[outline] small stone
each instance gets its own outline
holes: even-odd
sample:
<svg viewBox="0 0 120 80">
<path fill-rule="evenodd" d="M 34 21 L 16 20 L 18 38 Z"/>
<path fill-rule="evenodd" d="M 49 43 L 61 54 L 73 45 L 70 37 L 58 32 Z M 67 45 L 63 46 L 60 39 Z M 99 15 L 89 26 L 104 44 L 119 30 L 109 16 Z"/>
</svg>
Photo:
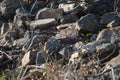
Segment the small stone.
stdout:
<svg viewBox="0 0 120 80">
<path fill-rule="evenodd" d="M 62 3 L 64 4 L 59 4 L 59 8 L 61 9 L 61 7 L 64 11 L 66 13 L 74 9 L 74 8 L 76 4 L 74 3 L 70 3 L 66 4 L 68 3 Z"/>
<path fill-rule="evenodd" d="M 60 32 L 54 36 L 56 37 L 54 38 L 62 40 L 62 42 L 67 43 L 73 43 L 77 41 L 77 38 L 79 34 L 78 30 L 73 27 L 75 26 L 71 26 L 65 29 L 61 30 L 60 31 Z"/>
<path fill-rule="evenodd" d="M 79 19 L 76 23 L 76 27 L 80 32 L 85 33 L 87 33 L 85 31 L 93 32 L 94 33 L 98 31 L 99 27 L 99 25 L 94 15 L 92 14 L 88 14 L 84 16 Z"/>
<path fill-rule="evenodd" d="M 76 15 L 74 14 L 69 14 L 64 16 L 60 19 L 60 22 L 63 24 L 69 23 L 73 23 L 77 21 L 78 19 Z"/>
<path fill-rule="evenodd" d="M 51 18 L 60 19 L 63 15 L 63 10 L 61 9 L 55 9 L 49 8 L 45 8 L 43 9 L 37 12 L 39 13 L 36 14 L 36 18 L 34 19 L 46 19 Z"/>
<path fill-rule="evenodd" d="M 39 65 L 45 63 L 45 61 L 46 57 L 45 57 L 44 53 L 38 52 L 36 56 L 36 65 Z"/>
<path fill-rule="evenodd" d="M 47 55 L 49 53 L 58 52 L 61 48 L 62 44 L 61 46 L 61 41 L 53 38 L 52 38 L 48 39 L 49 40 L 45 43 L 44 47 L 44 51 L 46 51 Z"/>
<path fill-rule="evenodd" d="M 26 22 L 27 24 L 31 26 L 31 28 L 36 29 L 42 29 L 49 28 L 56 23 L 56 20 L 54 18 L 51 18 L 47 19 L 43 19 L 32 21 L 29 23 Z"/>
<path fill-rule="evenodd" d="M 56 27 L 58 30 L 62 30 L 67 28 L 71 26 L 71 27 L 75 25 L 74 23 L 70 23 L 66 24 L 62 24 Z"/>
<path fill-rule="evenodd" d="M 26 38 L 21 38 L 17 40 L 16 40 L 13 42 L 13 46 L 22 47 L 23 47 L 25 43 L 29 42 L 30 39 Z"/>
<path fill-rule="evenodd" d="M 74 52 L 75 51 L 72 46 L 68 46 L 64 47 L 61 51 L 60 49 L 59 53 L 60 54 L 65 58 L 67 59 L 70 58 L 70 57 Z"/>
<path fill-rule="evenodd" d="M 29 52 L 25 53 L 24 57 L 22 59 L 22 66 L 25 66 L 35 64 L 35 62 L 36 54 L 31 51 L 27 51 Z"/>
</svg>

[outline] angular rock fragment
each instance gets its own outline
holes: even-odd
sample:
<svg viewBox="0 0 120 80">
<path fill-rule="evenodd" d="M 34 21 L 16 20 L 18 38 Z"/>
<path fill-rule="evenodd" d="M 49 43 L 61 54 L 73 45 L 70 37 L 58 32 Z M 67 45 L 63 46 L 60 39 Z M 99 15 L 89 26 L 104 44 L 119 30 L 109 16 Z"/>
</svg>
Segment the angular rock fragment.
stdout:
<svg viewBox="0 0 120 80">
<path fill-rule="evenodd" d="M 45 63 L 46 55 L 45 57 L 44 53 L 38 52 L 36 56 L 36 62 L 35 60 L 37 66 L 38 65 Z"/>
<path fill-rule="evenodd" d="M 120 17 L 116 14 L 118 13 L 112 12 L 108 12 L 110 13 L 106 13 L 102 16 L 101 23 L 101 24 L 106 25 L 108 25 L 108 27 L 112 27 L 110 26 L 115 27 L 120 25 Z M 111 25 L 109 25 L 112 21 L 113 23 Z M 115 22 L 113 22 L 113 21 L 114 21 Z"/>
<path fill-rule="evenodd" d="M 111 40 L 111 36 L 119 33 L 120 31 L 120 26 L 112 28 L 103 29 L 98 35 L 96 40 L 99 40 L 104 39 L 110 41 Z"/>
<path fill-rule="evenodd" d="M 73 43 L 77 41 L 77 38 L 79 34 L 78 30 L 73 27 L 75 26 L 71 26 L 67 28 L 60 31 L 61 32 L 57 34 L 56 33 L 55 38 L 58 39 L 62 40 L 62 42 L 67 43 Z"/>
<path fill-rule="evenodd" d="M 39 13 L 36 14 L 36 18 L 34 19 L 46 19 L 51 18 L 60 19 L 63 15 L 63 10 L 61 9 L 54 9 L 50 8 L 52 9 L 48 8 L 45 8 L 43 9 L 37 12 Z"/>
<path fill-rule="evenodd" d="M 60 22 L 63 24 L 69 23 L 73 23 L 77 21 L 78 19 L 76 15 L 74 14 L 69 14 L 64 16 L 60 19 Z"/>
<path fill-rule="evenodd" d="M 24 57 L 22 59 L 22 66 L 25 66 L 35 64 L 36 53 L 35 53 L 31 51 L 27 51 L 29 52 L 25 53 Z"/>
<path fill-rule="evenodd" d="M 69 4 L 65 3 L 66 4 L 62 3 L 64 4 L 59 4 L 59 8 L 62 8 L 64 11 L 66 13 L 74 9 L 75 5 L 75 3 L 67 3 Z"/>
<path fill-rule="evenodd" d="M 94 15 L 92 14 L 88 14 L 84 16 L 79 19 L 76 23 L 76 27 L 80 32 L 85 33 L 87 33 L 85 31 L 93 32 L 94 33 L 98 31 L 99 27 L 99 25 Z"/>
<path fill-rule="evenodd" d="M 24 44 L 23 48 L 21 49 L 24 51 L 31 50 L 29 49 L 39 50 L 43 50 L 43 45 L 45 42 L 47 38 L 47 36 L 43 35 L 36 35 L 32 37 L 31 40 L 30 40 Z"/>
<path fill-rule="evenodd" d="M 85 53 L 94 53 L 96 51 L 96 47 L 108 42 L 108 41 L 101 39 L 103 40 L 99 40 L 97 41 L 91 42 L 87 44 L 82 48 L 82 52 Z"/>
<path fill-rule="evenodd" d="M 61 41 L 53 38 L 52 38 L 48 39 L 49 40 L 45 43 L 44 47 L 44 51 L 48 54 L 49 53 L 57 52 L 61 49 L 62 45 L 61 46 Z"/>
<path fill-rule="evenodd" d="M 5 14 L 8 18 L 12 18 L 15 13 L 15 10 L 20 7 L 21 7 L 20 4 L 19 0 L 3 0 L 1 4 L 1 10 L 2 14 Z"/>
<path fill-rule="evenodd" d="M 26 23 L 32 27 L 30 28 L 37 29 L 43 29 L 48 28 L 55 24 L 56 22 L 57 21 L 53 18 L 48 18 L 50 19 L 44 19 L 32 21 L 30 23 Z"/>
<path fill-rule="evenodd" d="M 118 65 L 120 65 L 120 55 L 118 55 L 118 56 L 110 60 L 107 64 L 112 65 L 110 66 L 114 67 Z"/>
</svg>

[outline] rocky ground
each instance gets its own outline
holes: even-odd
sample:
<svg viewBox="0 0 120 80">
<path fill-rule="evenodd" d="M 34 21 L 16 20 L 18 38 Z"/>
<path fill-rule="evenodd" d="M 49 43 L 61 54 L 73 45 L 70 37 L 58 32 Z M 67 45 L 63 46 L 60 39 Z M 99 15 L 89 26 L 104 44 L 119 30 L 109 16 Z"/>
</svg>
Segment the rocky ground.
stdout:
<svg viewBox="0 0 120 80">
<path fill-rule="evenodd" d="M 120 8 L 120 0 L 0 0 L 0 80 L 120 80 L 120 49 L 120 12 L 119 14 Z"/>
</svg>

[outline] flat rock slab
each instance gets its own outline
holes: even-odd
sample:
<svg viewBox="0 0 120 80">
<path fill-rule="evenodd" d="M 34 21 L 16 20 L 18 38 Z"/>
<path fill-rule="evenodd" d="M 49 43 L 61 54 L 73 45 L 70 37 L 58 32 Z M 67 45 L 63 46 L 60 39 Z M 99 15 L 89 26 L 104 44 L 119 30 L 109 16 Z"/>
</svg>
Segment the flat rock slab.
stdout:
<svg viewBox="0 0 120 80">
<path fill-rule="evenodd" d="M 39 20 L 31 21 L 29 25 L 34 29 L 40 29 L 49 28 L 50 26 L 55 24 L 56 22 L 57 21 L 53 18 L 48 18 L 50 19 L 43 19 Z"/>
<path fill-rule="evenodd" d="M 53 18 L 58 19 L 62 17 L 63 15 L 63 9 L 55 9 L 49 8 L 45 8 L 39 11 L 38 12 L 36 15 L 36 19 L 42 19 Z"/>
</svg>

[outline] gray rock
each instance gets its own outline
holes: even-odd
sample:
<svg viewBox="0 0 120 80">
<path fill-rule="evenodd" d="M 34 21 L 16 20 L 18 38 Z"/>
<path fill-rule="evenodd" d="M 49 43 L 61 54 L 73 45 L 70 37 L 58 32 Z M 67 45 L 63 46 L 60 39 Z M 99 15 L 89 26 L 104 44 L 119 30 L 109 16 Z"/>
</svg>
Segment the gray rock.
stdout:
<svg viewBox="0 0 120 80">
<path fill-rule="evenodd" d="M 3 23 L 1 29 L 1 35 L 7 32 L 7 31 L 11 31 L 13 28 L 13 24 L 11 23 Z"/>
<path fill-rule="evenodd" d="M 12 17 L 15 13 L 15 10 L 20 7 L 21 7 L 20 4 L 19 0 L 3 0 L 1 4 L 1 10 L 2 14 L 4 14 L 10 17 L 11 17 L 12 14 Z"/>
<path fill-rule="evenodd" d="M 92 14 L 88 14 L 84 16 L 79 19 L 76 23 L 76 27 L 79 31 L 80 29 L 80 32 L 86 33 L 82 30 L 93 32 L 93 33 L 98 31 L 99 27 L 99 25 L 94 15 Z"/>
<path fill-rule="evenodd" d="M 76 42 L 74 46 L 74 50 L 78 52 L 82 51 L 81 50 L 85 45 L 83 42 L 79 41 L 80 42 Z"/>
<path fill-rule="evenodd" d="M 26 31 L 25 35 L 24 33 L 24 38 L 28 38 L 29 39 L 34 37 L 32 36 L 39 35 L 39 33 L 34 31 Z"/>
<path fill-rule="evenodd" d="M 59 33 L 55 35 L 55 38 L 58 39 L 62 40 L 62 42 L 67 43 L 73 43 L 77 41 L 77 38 L 79 34 L 78 30 L 74 28 L 73 24 L 72 26 L 69 27 L 65 29 L 62 30 L 61 29 Z"/>
<path fill-rule="evenodd" d="M 96 40 L 99 40 L 104 39 L 110 41 L 111 40 L 111 36 L 119 33 L 120 31 L 120 26 L 112 28 L 103 29 L 98 35 Z"/>
<path fill-rule="evenodd" d="M 111 43 L 116 44 L 120 42 L 120 34 L 115 34 L 117 35 L 113 35 L 111 38 Z M 119 33 L 120 33 L 120 32 L 119 31 Z"/>
<path fill-rule="evenodd" d="M 75 50 L 74 51 L 73 46 L 66 46 L 68 47 L 64 47 L 61 51 L 60 49 L 59 54 L 61 54 L 64 58 L 69 59 L 74 52 Z"/>
<path fill-rule="evenodd" d="M 48 54 L 49 53 L 57 52 L 61 49 L 62 45 L 61 46 L 61 41 L 53 38 L 52 38 L 48 39 L 49 40 L 45 43 L 44 47 L 44 51 Z"/>
<path fill-rule="evenodd" d="M 85 53 L 94 53 L 96 51 L 96 47 L 108 42 L 109 41 L 103 40 L 97 40 L 99 41 L 94 41 L 87 44 L 82 48 L 82 52 Z"/>
<path fill-rule="evenodd" d="M 16 39 L 13 43 L 13 46 L 21 47 L 22 48 L 25 44 L 26 43 L 30 41 L 30 39 L 26 38 L 21 38 L 17 40 Z"/>
<path fill-rule="evenodd" d="M 29 25 L 31 25 L 29 26 L 33 29 L 42 29 L 49 28 L 56 23 L 56 20 L 53 18 L 49 18 L 47 19 L 42 19 L 29 22 L 31 23 L 27 22 L 25 23 Z"/>
<path fill-rule="evenodd" d="M 39 11 L 38 12 L 36 15 L 36 19 L 46 19 L 51 18 L 60 19 L 63 15 L 63 10 L 61 9 L 54 9 L 50 8 L 52 9 L 48 8 L 45 8 Z"/>
<path fill-rule="evenodd" d="M 47 38 L 47 36 L 43 35 L 36 35 L 32 37 L 30 41 L 29 39 L 29 42 L 25 43 L 22 49 L 23 51 L 27 51 L 31 49 L 36 49 L 41 50 L 43 45 L 45 42 Z"/>
<path fill-rule="evenodd" d="M 110 25 L 113 27 L 119 26 L 120 24 L 119 20 L 120 22 L 120 17 L 116 14 L 118 13 L 112 12 L 108 12 L 110 13 L 107 13 L 103 15 L 100 23 L 104 25 L 107 25 L 109 26 L 107 27 L 111 27 L 108 25 L 108 24 L 112 22 L 113 20 L 114 22 Z"/>
<path fill-rule="evenodd" d="M 44 53 L 38 52 L 36 56 L 36 65 L 44 64 L 46 59 L 46 57 Z"/>
<path fill-rule="evenodd" d="M 78 19 L 76 15 L 74 14 L 69 14 L 64 16 L 60 19 L 60 22 L 63 24 L 69 23 L 73 23 L 77 21 Z"/>
</svg>

